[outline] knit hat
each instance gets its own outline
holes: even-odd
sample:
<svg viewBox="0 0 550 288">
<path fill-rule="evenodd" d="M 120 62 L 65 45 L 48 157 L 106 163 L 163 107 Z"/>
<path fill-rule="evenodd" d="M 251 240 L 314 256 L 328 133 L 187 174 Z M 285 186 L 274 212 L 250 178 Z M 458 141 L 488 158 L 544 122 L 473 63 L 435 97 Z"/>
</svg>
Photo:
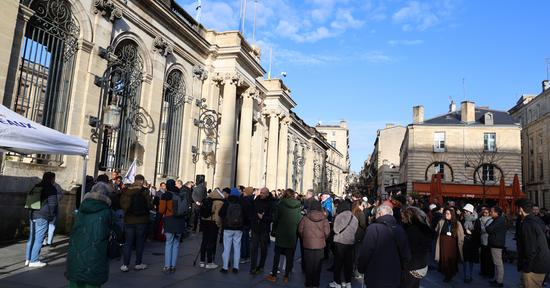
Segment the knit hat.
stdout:
<svg viewBox="0 0 550 288">
<path fill-rule="evenodd" d="M 239 192 L 238 188 L 234 187 L 231 189 L 230 196 L 234 196 L 239 197 L 240 195 L 240 190 Z"/>
<path fill-rule="evenodd" d="M 429 207 L 430 210 L 433 210 L 438 207 L 437 206 L 436 204 L 430 204 Z"/>
<path fill-rule="evenodd" d="M 463 209 L 464 210 L 469 212 L 472 213 L 474 212 L 474 207 L 473 205 L 468 203 L 468 204 L 465 205 Z"/>
</svg>

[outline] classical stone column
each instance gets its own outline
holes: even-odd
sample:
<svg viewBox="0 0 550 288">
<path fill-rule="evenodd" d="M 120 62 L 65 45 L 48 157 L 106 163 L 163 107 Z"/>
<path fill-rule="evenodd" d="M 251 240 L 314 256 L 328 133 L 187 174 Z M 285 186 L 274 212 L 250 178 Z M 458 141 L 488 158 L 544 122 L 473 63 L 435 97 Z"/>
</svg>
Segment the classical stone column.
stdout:
<svg viewBox="0 0 550 288">
<path fill-rule="evenodd" d="M 288 185 L 287 176 L 288 152 L 288 131 L 291 120 L 289 117 L 285 117 L 282 121 L 279 136 L 280 142 L 279 140 L 278 164 L 278 168 L 277 172 L 278 178 L 277 183 L 277 187 L 285 189 L 289 187 Z"/>
<path fill-rule="evenodd" d="M 225 78 L 223 92 L 223 97 L 221 121 L 219 129 L 219 143 L 216 162 L 215 181 L 215 187 L 229 187 L 233 186 L 234 172 L 234 167 L 233 162 L 235 154 L 235 145 L 236 105 L 237 96 L 236 93 L 238 84 L 241 80 L 237 74 L 228 74 Z"/>
<path fill-rule="evenodd" d="M 291 188 L 294 189 L 293 184 L 294 163 L 295 159 L 294 158 L 294 150 L 295 148 L 294 137 L 291 133 L 288 136 L 288 158 L 286 171 L 287 179 L 287 188 Z"/>
<path fill-rule="evenodd" d="M 278 152 L 279 126 L 279 115 L 275 112 L 271 112 L 269 115 L 269 127 L 267 165 L 266 185 L 271 190 L 279 188 L 277 185 Z"/>
<path fill-rule="evenodd" d="M 252 137 L 253 113 L 253 97 L 256 93 L 255 87 L 246 91 L 243 95 L 240 123 L 239 136 L 239 140 L 237 166 L 237 185 L 250 186 L 251 155 Z"/>
</svg>

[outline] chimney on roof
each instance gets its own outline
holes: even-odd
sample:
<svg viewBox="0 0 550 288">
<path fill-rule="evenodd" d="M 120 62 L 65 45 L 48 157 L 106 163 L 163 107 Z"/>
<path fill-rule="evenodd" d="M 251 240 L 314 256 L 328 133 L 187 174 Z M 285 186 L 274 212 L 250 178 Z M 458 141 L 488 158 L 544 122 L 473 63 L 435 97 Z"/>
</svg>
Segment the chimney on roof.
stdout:
<svg viewBox="0 0 550 288">
<path fill-rule="evenodd" d="M 471 123 L 475 122 L 475 103 L 470 101 L 463 101 L 461 104 L 461 121 L 465 123 Z"/>
<path fill-rule="evenodd" d="M 449 113 L 453 113 L 456 112 L 456 105 L 454 101 L 455 100 L 452 100 L 449 106 Z"/>
<path fill-rule="evenodd" d="M 417 106 L 414 106 L 413 109 L 413 124 L 419 124 L 424 122 L 424 107 L 421 105 Z"/>
<path fill-rule="evenodd" d="M 543 80 L 542 83 L 542 92 L 544 92 L 550 89 L 550 81 L 548 80 Z"/>
</svg>

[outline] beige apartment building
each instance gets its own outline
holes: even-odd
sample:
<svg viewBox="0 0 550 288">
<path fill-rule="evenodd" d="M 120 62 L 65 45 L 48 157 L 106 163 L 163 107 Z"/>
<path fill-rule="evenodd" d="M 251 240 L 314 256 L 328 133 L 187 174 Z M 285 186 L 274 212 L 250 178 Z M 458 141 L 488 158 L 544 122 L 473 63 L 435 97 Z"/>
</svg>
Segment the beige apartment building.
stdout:
<svg viewBox="0 0 550 288">
<path fill-rule="evenodd" d="M 114 171 L 124 174 L 134 160 L 138 163 L 137 171 L 154 185 L 171 178 L 193 180 L 198 175 L 204 175 L 208 188 L 242 185 L 274 189 L 291 187 L 302 193 L 308 190 L 342 192 L 345 175 L 349 172 L 347 148 L 343 154 L 332 146 L 321 132 L 305 123 L 292 110 L 297 104 L 281 79 L 265 79 L 266 72 L 260 63 L 261 51 L 236 31 L 220 32 L 206 29 L 172 0 L 107 0 L 103 1 L 83 0 L 1 0 L 0 39 L 0 87 L 2 104 L 34 121 L 62 132 L 89 140 L 89 159 L 87 169 L 93 175 Z M 0 195 L 11 200 L 2 202 L 1 217 L 7 216 L 0 226 L 3 235 L 13 235 L 24 216 L 23 205 L 24 193 L 46 170 L 57 173 L 57 181 L 69 197 L 64 197 L 61 218 L 70 218 L 75 199 L 71 194 L 82 182 L 83 159 L 56 155 L 18 155 L 5 153 L 2 158 Z"/>
<path fill-rule="evenodd" d="M 484 187 L 494 186 L 498 185 L 503 175 L 506 186 L 511 186 L 515 175 L 521 175 L 521 143 L 520 139 L 521 128 L 515 119 L 506 112 L 493 110 L 487 107 L 477 106 L 473 102 L 463 101 L 459 111 L 453 101 L 445 114 L 428 119 L 424 119 L 424 106 L 417 106 L 413 108 L 413 123 L 407 126 L 403 141 L 400 150 L 400 181 L 403 191 L 410 193 L 428 194 L 429 190 L 429 183 L 434 174 L 442 174 L 443 182 L 448 192 L 447 197 L 461 197 L 482 198 Z M 496 195 L 485 195 L 492 198 Z"/>
<path fill-rule="evenodd" d="M 521 140 L 522 138 L 522 159 L 524 191 L 529 198 L 539 205 L 545 207 L 550 207 L 550 177 L 548 172 L 550 167 L 550 146 L 549 142 L 550 136 L 550 82 L 546 80 L 542 82 L 542 92 L 537 95 L 522 95 L 515 106 L 509 110 L 510 114 L 515 117 L 522 127 Z"/>
<path fill-rule="evenodd" d="M 406 129 L 405 127 L 399 125 L 387 124 L 385 128 L 378 130 L 376 139 L 374 143 L 374 149 L 365 167 L 367 183 L 367 187 L 373 187 L 372 191 L 368 191 L 368 194 L 380 196 L 384 198 L 387 197 L 388 192 L 386 191 L 388 188 L 392 189 L 399 186 L 399 173 L 400 159 L 399 154 L 401 145 Z"/>
<path fill-rule="evenodd" d="M 315 127 L 326 139 L 329 144 L 334 148 L 328 156 L 327 173 L 328 180 L 331 191 L 339 195 L 345 192 L 349 183 L 350 168 L 349 149 L 349 131 L 347 123 L 345 120 L 341 120 L 338 125 L 325 125 L 318 123 Z"/>
</svg>

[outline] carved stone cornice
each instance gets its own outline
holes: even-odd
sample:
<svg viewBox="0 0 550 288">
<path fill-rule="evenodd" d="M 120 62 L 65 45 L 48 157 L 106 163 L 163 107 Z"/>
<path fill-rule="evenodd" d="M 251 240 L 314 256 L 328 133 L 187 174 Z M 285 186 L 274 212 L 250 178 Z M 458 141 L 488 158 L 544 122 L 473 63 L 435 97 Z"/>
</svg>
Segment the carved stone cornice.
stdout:
<svg viewBox="0 0 550 288">
<path fill-rule="evenodd" d="M 114 22 L 118 19 L 122 18 L 124 13 L 123 12 L 122 8 L 121 8 L 114 4 L 115 3 L 111 0 L 94 0 L 93 7 L 93 13 L 96 14 L 100 13 L 102 16 L 109 19 L 109 21 Z"/>
<path fill-rule="evenodd" d="M 202 66 L 198 65 L 194 65 L 193 68 L 193 78 L 195 78 L 201 81 L 205 81 L 208 77 L 208 73 Z"/>
<path fill-rule="evenodd" d="M 292 118 L 287 116 L 283 118 L 281 122 L 281 124 L 286 125 L 290 125 L 292 122 Z"/>
<path fill-rule="evenodd" d="M 234 85 L 238 87 L 241 86 L 244 82 L 244 81 L 240 74 L 236 73 L 226 73 L 224 79 L 224 85 Z"/>
<path fill-rule="evenodd" d="M 217 85 L 218 87 L 222 85 L 224 80 L 223 76 L 219 73 L 216 73 L 212 76 L 212 80 L 216 87 Z"/>
<path fill-rule="evenodd" d="M 153 41 L 153 51 L 158 53 L 162 55 L 162 56 L 166 56 L 173 53 L 173 50 L 172 45 L 161 36 L 156 36 L 154 40 Z"/>
</svg>

